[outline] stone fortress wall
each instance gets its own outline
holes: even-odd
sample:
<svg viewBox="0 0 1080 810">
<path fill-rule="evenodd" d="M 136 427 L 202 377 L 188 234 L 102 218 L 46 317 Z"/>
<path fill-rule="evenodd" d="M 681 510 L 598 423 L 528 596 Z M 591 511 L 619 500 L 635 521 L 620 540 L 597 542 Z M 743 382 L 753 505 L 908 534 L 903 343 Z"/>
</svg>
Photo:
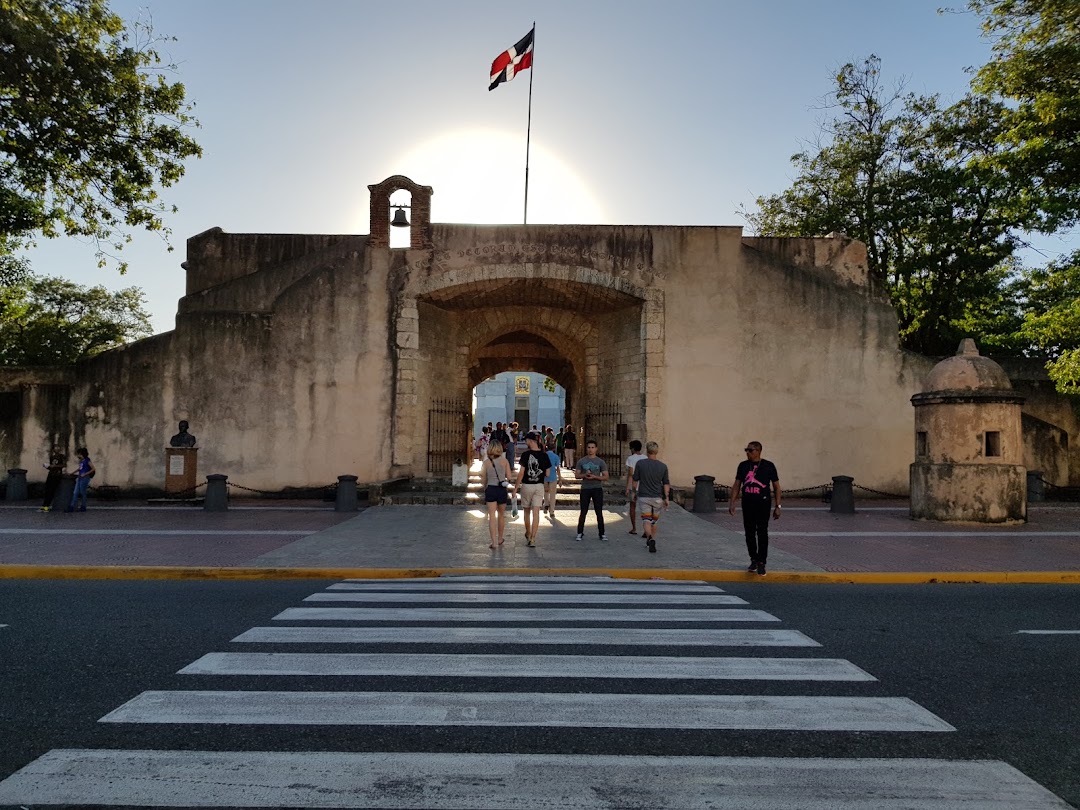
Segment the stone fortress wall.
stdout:
<svg viewBox="0 0 1080 810">
<path fill-rule="evenodd" d="M 89 447 L 105 483 L 126 487 L 163 486 L 163 448 L 183 418 L 200 440 L 199 472 L 227 474 L 232 482 L 263 490 L 319 486 L 353 473 L 364 483 L 399 475 L 427 476 L 429 413 L 434 398 L 468 399 L 473 386 L 501 370 L 535 371 L 554 377 L 566 390 L 567 421 L 581 426 L 589 415 L 614 406 L 632 438 L 656 440 L 678 486 L 706 473 L 727 484 L 748 440 L 761 440 L 789 490 L 828 482 L 833 475 L 852 475 L 858 484 L 889 492 L 906 492 L 914 447 L 912 397 L 935 361 L 899 349 L 895 311 L 867 276 L 864 245 L 840 236 L 798 239 L 746 238 L 739 227 L 615 226 L 482 226 L 429 223 L 424 205 L 413 205 L 412 248 L 389 249 L 388 216 L 376 215 L 392 190 L 405 187 L 419 203 L 430 190 L 398 176 L 372 188 L 372 235 L 228 234 L 216 228 L 187 240 L 187 294 L 179 302 L 175 329 L 64 370 L 7 369 L 0 372 L 0 447 L 5 463 L 35 471 L 50 442 Z M 1025 395 L 1025 462 L 1059 485 L 1080 483 L 1076 413 L 1027 367 L 1009 370 Z"/>
</svg>

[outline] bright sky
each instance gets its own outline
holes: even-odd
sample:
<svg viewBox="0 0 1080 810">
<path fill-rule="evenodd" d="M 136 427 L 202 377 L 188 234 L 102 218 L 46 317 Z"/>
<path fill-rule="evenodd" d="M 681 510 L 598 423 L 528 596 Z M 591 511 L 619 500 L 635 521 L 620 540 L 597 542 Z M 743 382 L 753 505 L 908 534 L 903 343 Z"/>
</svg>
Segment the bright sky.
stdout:
<svg viewBox="0 0 1080 810">
<path fill-rule="evenodd" d="M 141 235 L 122 253 L 132 266 L 126 277 L 96 267 L 91 246 L 69 240 L 43 241 L 31 255 L 35 272 L 118 288 L 133 285 L 145 289 L 156 332 L 170 329 L 184 286 L 185 239 L 216 225 L 229 232 L 368 233 L 368 185 L 398 173 L 434 188 L 433 221 L 521 223 L 529 72 L 488 92 L 490 62 L 535 26 L 529 223 L 713 225 L 744 224 L 735 212 L 757 196 L 783 190 L 793 179 L 788 157 L 817 132 L 818 106 L 838 65 L 875 53 L 882 57 L 886 80 L 906 77 L 909 90 L 956 99 L 967 86 L 964 68 L 985 63 L 989 52 L 972 14 L 937 14 L 945 0 L 761 0 L 754 2 L 719 0 L 547 0 L 543 3 L 416 0 L 405 4 L 327 0 L 303 3 L 280 0 L 113 0 L 112 8 L 126 18 L 149 14 L 157 31 L 179 38 L 161 49 L 174 60 L 203 127 L 195 134 L 206 153 L 163 198 L 181 210 L 167 218 L 176 251 L 169 254 L 158 235 Z"/>
</svg>

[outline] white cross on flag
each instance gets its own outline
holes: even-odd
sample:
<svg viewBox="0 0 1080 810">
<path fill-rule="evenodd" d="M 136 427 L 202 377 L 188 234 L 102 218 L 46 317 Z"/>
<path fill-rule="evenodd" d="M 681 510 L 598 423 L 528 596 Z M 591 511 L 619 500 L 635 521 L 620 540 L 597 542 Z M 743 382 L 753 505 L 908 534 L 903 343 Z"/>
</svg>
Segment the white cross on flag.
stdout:
<svg viewBox="0 0 1080 810">
<path fill-rule="evenodd" d="M 528 69 L 532 66 L 532 57 L 534 30 L 530 30 L 530 32 L 513 46 L 495 59 L 491 66 L 489 91 L 494 89 L 502 82 L 512 80 L 518 72 Z"/>
</svg>

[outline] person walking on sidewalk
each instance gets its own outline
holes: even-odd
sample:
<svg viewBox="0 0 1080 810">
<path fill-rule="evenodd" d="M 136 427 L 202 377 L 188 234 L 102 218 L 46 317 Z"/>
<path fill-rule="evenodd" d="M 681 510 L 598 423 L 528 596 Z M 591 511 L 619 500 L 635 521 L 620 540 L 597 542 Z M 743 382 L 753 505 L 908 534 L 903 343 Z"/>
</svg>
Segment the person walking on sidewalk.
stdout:
<svg viewBox="0 0 1080 810">
<path fill-rule="evenodd" d="M 629 515 L 631 523 L 629 534 L 637 535 L 637 492 L 634 486 L 634 470 L 637 462 L 647 457 L 641 453 L 642 443 L 636 439 L 628 443 L 631 453 L 626 460 L 626 485 L 625 494 L 629 503 Z"/>
<path fill-rule="evenodd" d="M 577 446 L 576 441 L 577 437 L 571 425 L 567 424 L 563 436 L 563 453 L 567 467 L 572 470 L 576 469 L 575 460 Z"/>
<path fill-rule="evenodd" d="M 735 481 L 731 489 L 728 514 L 734 515 L 736 499 L 741 495 L 743 519 L 747 547 L 750 558 L 749 572 L 755 572 L 761 576 L 765 576 L 768 551 L 768 524 L 771 511 L 773 520 L 779 519 L 781 512 L 781 490 L 777 469 L 772 462 L 761 458 L 762 444 L 756 441 L 750 441 L 745 448 L 747 458 L 738 465 Z M 775 494 L 775 506 L 771 506 L 770 488 Z"/>
<path fill-rule="evenodd" d="M 645 447 L 647 456 L 636 462 L 632 476 L 633 484 L 636 491 L 642 520 L 642 533 L 646 540 L 646 544 L 650 553 L 656 553 L 656 526 L 660 518 L 660 509 L 667 510 L 669 505 L 670 485 L 668 468 L 666 464 L 658 460 L 658 443 L 649 440 Z"/>
<path fill-rule="evenodd" d="M 86 512 L 87 494 L 90 479 L 95 475 L 96 469 L 90 459 L 88 449 L 80 447 L 76 451 L 78 463 L 75 486 L 71 501 L 66 511 L 71 512 L 75 511 L 77 503 L 81 497 L 82 504 L 79 508 L 79 512 Z"/>
<path fill-rule="evenodd" d="M 521 506 L 524 512 L 524 521 L 527 547 L 534 547 L 539 524 L 540 512 L 544 497 L 544 481 L 550 462 L 546 452 L 539 448 L 539 433 L 531 431 L 526 436 L 527 450 L 523 452 L 519 460 L 519 469 L 515 483 L 515 490 L 521 494 Z"/>
<path fill-rule="evenodd" d="M 60 447 L 54 445 L 49 454 L 48 463 L 43 466 L 48 470 L 46 479 L 44 497 L 40 512 L 49 512 L 53 501 L 59 488 L 64 471 L 66 459 Z"/>
<path fill-rule="evenodd" d="M 494 549 L 504 544 L 506 518 L 505 513 L 508 496 L 510 470 L 506 459 L 503 455 L 502 443 L 494 439 L 489 442 L 487 450 L 487 458 L 482 464 L 482 478 L 485 482 L 485 503 L 487 507 L 490 542 L 489 548 Z"/>
<path fill-rule="evenodd" d="M 551 465 L 548 469 L 545 478 L 546 500 L 547 515 L 549 519 L 553 521 L 555 517 L 555 506 L 557 501 L 558 487 L 560 480 L 560 471 L 561 467 L 560 458 L 553 448 L 550 448 L 545 451 Z"/>
<path fill-rule="evenodd" d="M 604 496 L 603 483 L 609 477 L 607 465 L 597 454 L 597 442 L 591 439 L 586 442 L 586 451 L 587 455 L 578 460 L 574 469 L 576 478 L 582 481 L 580 488 L 580 510 L 577 528 L 576 540 L 582 540 L 586 516 L 591 502 L 594 506 L 600 541 L 606 541 L 605 526 L 602 512 Z M 568 431 L 567 435 L 573 435 Z"/>
</svg>

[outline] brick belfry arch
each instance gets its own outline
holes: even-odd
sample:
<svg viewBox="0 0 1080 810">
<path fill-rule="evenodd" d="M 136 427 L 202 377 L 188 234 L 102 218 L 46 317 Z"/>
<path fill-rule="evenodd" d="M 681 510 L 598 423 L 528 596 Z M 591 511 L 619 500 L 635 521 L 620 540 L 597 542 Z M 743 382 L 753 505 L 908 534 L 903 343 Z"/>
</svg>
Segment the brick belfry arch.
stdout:
<svg viewBox="0 0 1080 810">
<path fill-rule="evenodd" d="M 663 291 L 651 286 L 644 261 L 581 244 L 572 227 L 540 226 L 513 228 L 476 226 L 467 245 L 460 240 L 461 226 L 454 227 L 455 239 L 441 240 L 440 225 L 432 228 L 436 250 L 402 251 L 390 261 L 395 292 L 392 316 L 395 360 L 392 473 L 423 476 L 425 421 L 431 402 L 444 397 L 468 403 L 473 386 L 498 370 L 538 370 L 558 380 L 568 391 L 568 422 L 581 427 L 588 411 L 602 403 L 617 402 L 631 435 L 663 440 L 658 398 L 663 376 Z"/>
</svg>

